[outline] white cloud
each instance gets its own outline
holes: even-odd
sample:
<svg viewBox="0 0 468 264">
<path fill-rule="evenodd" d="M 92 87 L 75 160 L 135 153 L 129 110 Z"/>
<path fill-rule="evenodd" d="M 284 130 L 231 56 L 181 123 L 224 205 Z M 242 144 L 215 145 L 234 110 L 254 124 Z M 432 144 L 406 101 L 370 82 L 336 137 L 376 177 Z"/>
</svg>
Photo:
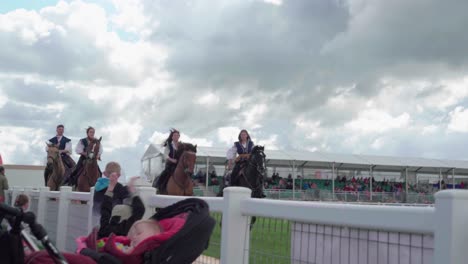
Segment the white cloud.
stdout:
<svg viewBox="0 0 468 264">
<path fill-rule="evenodd" d="M 46 146 L 46 135 L 44 130 L 24 127 L 4 126 L 0 126 L 0 147 L 1 145 L 0 153 L 5 164 L 18 164 L 19 160 L 23 164 L 45 164 L 46 158 L 45 148 Z"/>
<path fill-rule="evenodd" d="M 143 129 L 142 125 L 137 122 L 129 122 L 125 120 L 118 120 L 118 121 L 102 129 L 103 137 L 103 145 L 106 150 L 114 151 L 116 149 L 128 147 L 134 147 L 138 141 L 141 133 Z"/>
<path fill-rule="evenodd" d="M 468 132 L 468 109 L 465 108 L 461 106 L 457 106 L 454 110 L 449 113 L 450 121 L 448 125 L 448 127 L 449 131 L 460 132 Z"/>
<path fill-rule="evenodd" d="M 180 137 L 180 141 L 193 144 L 199 146 L 209 147 L 213 146 L 213 141 L 209 140 L 205 138 L 195 137 L 191 137 L 184 133 L 181 133 Z M 169 132 L 165 133 L 162 133 L 158 131 L 155 131 L 151 137 L 149 141 L 159 146 L 168 138 Z"/>
<path fill-rule="evenodd" d="M 385 140 L 381 137 L 380 137 L 376 139 L 372 142 L 371 147 L 374 149 L 378 150 L 382 148 L 385 144 Z"/>
<path fill-rule="evenodd" d="M 436 125 L 431 124 L 431 125 L 424 126 L 422 129 L 422 134 L 425 135 L 429 135 L 434 133 L 438 131 L 439 129 L 440 128 Z"/>
<path fill-rule="evenodd" d="M 218 104 L 220 100 L 219 96 L 211 92 L 199 97 L 196 101 L 198 104 L 206 106 L 213 106 Z"/>
<path fill-rule="evenodd" d="M 149 141 L 154 144 L 158 146 L 159 146 L 167 139 L 168 135 L 168 133 L 162 133 L 158 131 L 155 131 L 150 138 Z"/>
<path fill-rule="evenodd" d="M 28 11 L 23 9 L 19 9 L 5 14 L 0 14 L 0 32 L 4 32 L 17 34 L 21 42 L 26 45 L 30 46 L 36 43 L 39 39 L 48 37 L 52 30 L 57 30 L 64 35 L 65 32 L 62 27 L 55 25 L 49 21 L 40 16 L 36 11 Z"/>
<path fill-rule="evenodd" d="M 279 149 L 278 140 L 277 142 L 278 136 L 279 135 L 274 134 L 272 136 L 271 134 L 268 138 L 264 139 L 261 138 L 257 140 L 258 141 L 254 143 L 257 145 L 261 145 L 266 147 L 264 148 L 271 150 L 275 150 Z"/>
<path fill-rule="evenodd" d="M 106 12 L 103 8 L 96 4 L 91 3 L 87 3 L 80 1 L 74 1 L 69 4 L 68 15 L 65 23 L 67 27 L 74 31 L 82 33 L 83 35 L 96 40 L 102 39 L 108 37 L 108 20 Z"/>
<path fill-rule="evenodd" d="M 112 0 L 112 2 L 117 11 L 117 14 L 112 15 L 111 20 L 118 27 L 123 29 L 128 32 L 135 33 L 143 37 L 150 35 L 156 28 L 158 24 L 148 24 L 152 21 L 145 15 L 143 6 L 142 1 L 136 0 Z"/>
<path fill-rule="evenodd" d="M 237 127 L 221 127 L 217 129 L 217 133 L 218 141 L 219 141 L 226 144 L 227 145 L 231 145 L 236 141 L 238 140 L 238 136 L 240 132 L 241 129 Z"/>
<path fill-rule="evenodd" d="M 360 112 L 357 118 L 346 123 L 345 123 L 344 127 L 354 132 L 366 134 L 375 133 L 382 133 L 394 129 L 403 128 L 408 126 L 411 122 L 410 115 L 406 112 L 394 117 L 384 111 L 377 109 L 367 109 Z"/>
<path fill-rule="evenodd" d="M 268 111 L 268 107 L 266 104 L 262 103 L 258 103 L 249 109 L 245 110 L 242 114 L 244 118 L 243 119 L 245 126 L 249 127 L 252 129 L 256 129 L 262 127 L 261 120 Z"/>
<path fill-rule="evenodd" d="M 296 127 L 300 129 L 301 133 L 304 133 L 306 139 L 318 139 L 321 135 L 322 128 L 320 127 L 321 123 L 320 121 L 308 119 L 302 117 L 297 119 L 296 119 L 295 123 Z"/>
<path fill-rule="evenodd" d="M 0 88 L 0 108 L 2 108 L 6 103 L 8 98 L 3 91 L 1 87 Z"/>
<path fill-rule="evenodd" d="M 283 1 L 281 0 L 262 0 L 266 3 L 267 3 L 279 6 L 283 4 Z"/>
<path fill-rule="evenodd" d="M 190 143 L 194 145 L 206 147 L 212 147 L 214 142 L 205 138 L 195 137 L 191 137 L 186 134 L 182 133 L 180 139 L 183 142 Z"/>
</svg>

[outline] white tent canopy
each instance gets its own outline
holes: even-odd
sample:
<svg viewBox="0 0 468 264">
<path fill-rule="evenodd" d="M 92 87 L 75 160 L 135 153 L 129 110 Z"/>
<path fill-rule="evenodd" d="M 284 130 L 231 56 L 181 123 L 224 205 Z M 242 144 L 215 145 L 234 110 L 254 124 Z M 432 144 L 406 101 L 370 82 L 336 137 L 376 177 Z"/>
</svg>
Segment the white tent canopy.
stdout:
<svg viewBox="0 0 468 264">
<path fill-rule="evenodd" d="M 433 174 L 448 173 L 455 171 L 457 175 L 468 175 L 468 161 L 460 160 L 448 160 L 410 157 L 383 156 L 352 154 L 344 154 L 290 150 L 273 150 L 265 149 L 267 166 L 272 167 L 282 167 L 313 168 L 322 169 L 335 167 L 340 170 L 369 170 L 371 167 L 373 171 L 401 172 L 406 170 L 409 172 Z M 224 165 L 226 160 L 226 153 L 228 148 L 222 147 L 203 147 L 199 146 L 197 149 L 197 164 Z M 143 160 L 160 155 L 161 151 L 158 146 L 151 144 L 146 151 L 142 159 Z"/>
</svg>

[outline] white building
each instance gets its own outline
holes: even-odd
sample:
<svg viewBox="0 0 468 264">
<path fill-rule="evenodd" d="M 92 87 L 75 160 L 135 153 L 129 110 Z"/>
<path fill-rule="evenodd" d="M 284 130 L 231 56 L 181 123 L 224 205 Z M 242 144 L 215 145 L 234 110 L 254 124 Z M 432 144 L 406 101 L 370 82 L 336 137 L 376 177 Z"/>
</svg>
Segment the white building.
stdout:
<svg viewBox="0 0 468 264">
<path fill-rule="evenodd" d="M 45 166 L 27 165 L 2 165 L 5 169 L 5 174 L 8 180 L 10 188 L 14 186 L 23 187 L 31 187 L 44 186 L 44 172 Z"/>
</svg>

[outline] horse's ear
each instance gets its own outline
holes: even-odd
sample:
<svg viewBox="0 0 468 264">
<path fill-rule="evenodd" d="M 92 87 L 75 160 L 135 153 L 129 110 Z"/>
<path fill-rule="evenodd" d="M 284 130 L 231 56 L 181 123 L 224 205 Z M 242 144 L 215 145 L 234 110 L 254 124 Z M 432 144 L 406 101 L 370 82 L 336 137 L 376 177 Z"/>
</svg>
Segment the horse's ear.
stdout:
<svg viewBox="0 0 468 264">
<path fill-rule="evenodd" d="M 196 143 L 194 147 L 196 151 L 197 148 L 197 144 Z"/>
<path fill-rule="evenodd" d="M 101 136 L 98 141 L 101 142 L 102 138 L 102 136 Z"/>
</svg>

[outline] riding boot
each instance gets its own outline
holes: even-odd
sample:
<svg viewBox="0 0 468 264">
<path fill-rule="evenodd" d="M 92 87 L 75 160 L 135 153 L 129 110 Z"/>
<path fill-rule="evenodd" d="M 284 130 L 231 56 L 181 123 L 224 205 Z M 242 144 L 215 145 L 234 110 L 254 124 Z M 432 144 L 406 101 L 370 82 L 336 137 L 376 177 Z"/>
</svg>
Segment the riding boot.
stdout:
<svg viewBox="0 0 468 264">
<path fill-rule="evenodd" d="M 164 170 L 161 174 L 156 183 L 156 187 L 159 191 L 159 193 L 165 193 L 166 191 L 166 187 L 169 176 L 169 174 L 167 170 Z"/>
</svg>

